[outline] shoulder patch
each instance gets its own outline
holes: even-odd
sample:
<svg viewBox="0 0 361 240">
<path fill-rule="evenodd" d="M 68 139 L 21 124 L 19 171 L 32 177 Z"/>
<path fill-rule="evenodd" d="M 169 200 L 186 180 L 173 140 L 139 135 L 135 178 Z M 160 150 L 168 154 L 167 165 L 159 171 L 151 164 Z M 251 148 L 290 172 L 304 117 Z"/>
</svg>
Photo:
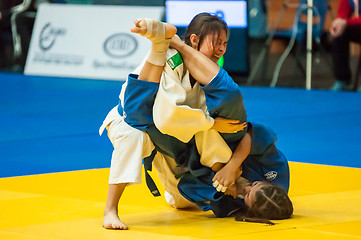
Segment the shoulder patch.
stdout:
<svg viewBox="0 0 361 240">
<path fill-rule="evenodd" d="M 265 175 L 264 173 L 264 177 L 265 177 L 267 181 L 271 181 L 274 180 L 277 176 L 278 175 L 276 171 L 271 171 L 267 172 Z"/>
<path fill-rule="evenodd" d="M 178 53 L 177 53 L 168 59 L 167 60 L 168 65 L 170 66 L 172 70 L 173 70 L 181 64 L 183 63 L 183 61 L 181 55 Z"/>
</svg>

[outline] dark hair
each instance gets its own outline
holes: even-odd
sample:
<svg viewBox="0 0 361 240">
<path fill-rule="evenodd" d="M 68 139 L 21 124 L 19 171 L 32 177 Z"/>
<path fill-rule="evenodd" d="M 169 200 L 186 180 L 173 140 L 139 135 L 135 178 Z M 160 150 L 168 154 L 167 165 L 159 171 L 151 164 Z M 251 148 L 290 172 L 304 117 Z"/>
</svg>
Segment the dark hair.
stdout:
<svg viewBox="0 0 361 240">
<path fill-rule="evenodd" d="M 238 213 L 235 219 L 238 221 L 256 222 L 265 223 L 273 225 L 274 223 L 268 220 L 277 220 L 286 219 L 291 217 L 293 213 L 293 205 L 291 201 L 288 196 L 286 191 L 280 187 L 267 182 L 263 182 L 263 186 L 256 192 L 255 197 L 255 203 L 248 209 L 246 213 Z"/>
<path fill-rule="evenodd" d="M 221 19 L 215 15 L 212 15 L 208 13 L 200 13 L 195 16 L 192 20 L 188 26 L 184 36 L 184 40 L 186 44 L 192 46 L 191 44 L 190 37 L 192 34 L 196 34 L 199 38 L 198 50 L 205 37 L 209 34 L 213 34 L 216 33 L 218 37 L 219 37 L 222 30 L 226 31 L 227 38 L 228 40 L 229 34 L 229 30 L 227 24 Z M 214 43 L 219 40 L 217 39 L 213 39 L 213 43 Z"/>
</svg>

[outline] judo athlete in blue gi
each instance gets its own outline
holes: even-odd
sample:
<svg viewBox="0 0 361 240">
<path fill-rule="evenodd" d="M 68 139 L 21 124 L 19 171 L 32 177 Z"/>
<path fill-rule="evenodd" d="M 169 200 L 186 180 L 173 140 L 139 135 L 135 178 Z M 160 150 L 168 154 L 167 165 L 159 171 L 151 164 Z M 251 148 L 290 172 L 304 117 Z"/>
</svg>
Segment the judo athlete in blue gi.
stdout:
<svg viewBox="0 0 361 240">
<path fill-rule="evenodd" d="M 144 81 L 138 80 L 136 75 L 129 75 L 128 82 L 128 87 L 125 94 L 125 106 L 132 106 L 129 109 L 125 107 L 124 112 L 128 113 L 125 120 L 129 125 L 147 132 L 150 136 L 158 151 L 170 156 L 179 164 L 187 164 L 190 171 L 181 177 L 178 187 L 181 194 L 190 201 L 195 203 L 204 211 L 212 210 L 219 217 L 226 217 L 237 212 L 242 212 L 247 209 L 244 204 L 244 200 L 227 196 L 217 190 L 213 185 L 212 179 L 215 174 L 211 169 L 200 164 L 198 155 L 194 148 L 195 144 L 192 140 L 186 144 L 168 135 L 164 135 L 157 130 L 153 122 L 151 108 L 156 94 L 158 90 L 158 84 Z M 254 124 L 249 123 L 249 131 L 252 136 L 252 146 L 249 154 L 242 164 L 242 177 L 252 182 L 263 181 L 271 182 L 283 189 L 275 188 L 282 194 L 287 192 L 289 187 L 289 172 L 287 160 L 283 154 L 275 147 L 276 135 L 273 130 L 261 124 L 254 123 Z M 212 81 L 225 80 L 222 76 L 226 74 L 222 68 Z M 236 147 L 237 140 L 230 139 L 230 147 Z M 272 219 L 279 219 L 285 218 L 282 213 L 276 216 L 272 216 Z M 210 85 L 204 87 L 207 97 L 207 92 Z M 288 208 L 287 217 L 289 217 L 290 211 Z M 234 104 L 232 104 L 230 109 L 232 112 Z M 289 198 L 283 198 L 289 203 Z M 226 79 L 229 78 L 228 73 Z"/>
<path fill-rule="evenodd" d="M 228 187 L 213 180 L 215 176 L 211 168 L 203 166 L 199 160 L 201 156 L 195 147 L 197 143 L 191 141 L 184 143 L 171 136 L 163 134 L 155 127 L 153 120 L 152 108 L 159 86 L 157 82 L 144 81 L 136 75 L 129 75 L 127 88 L 125 92 L 125 100 L 124 109 L 120 110 L 126 114 L 125 121 L 131 126 L 147 132 L 155 145 L 157 151 L 170 156 L 179 164 L 187 164 L 189 171 L 181 179 L 178 185 L 178 189 L 184 197 L 200 206 L 203 211 L 211 210 L 219 217 L 229 216 L 237 212 L 246 217 L 255 217 L 269 219 L 281 219 L 288 218 L 292 215 L 293 207 L 287 195 L 289 184 L 289 172 L 287 160 L 281 152 L 275 147 L 276 135 L 272 130 L 260 124 L 250 124 L 248 133 L 253 141 L 247 158 L 242 160 L 242 176 L 250 181 L 256 181 L 254 184 L 244 187 L 244 189 L 257 188 L 261 194 L 256 193 L 249 190 L 244 192 L 244 200 L 224 195 Z M 224 70 L 220 68 L 206 56 L 186 44 L 175 35 L 169 45 L 179 51 L 190 74 L 203 85 L 208 109 L 213 118 L 221 117 L 243 121 L 247 118 L 243 104 L 243 100 L 239 88 Z M 247 132 L 247 128 L 232 134 L 222 134 L 223 138 L 234 151 Z M 257 208 L 258 197 L 267 194 Z M 257 181 L 266 181 L 276 183 L 272 185 Z M 268 211 L 272 206 L 274 211 Z M 250 208 L 249 215 L 245 214 Z"/>
<path fill-rule="evenodd" d="M 192 21 L 187 30 L 189 34 L 185 41 L 199 51 L 190 52 L 196 59 L 201 58 L 200 62 L 211 59 L 211 65 L 195 63 L 190 65 L 189 53 L 180 39 L 175 39 L 174 46 L 184 57 L 187 68 L 191 69 L 191 75 L 179 60 L 179 54 L 173 53 L 167 48 L 176 30 L 174 26 L 151 20 L 137 20 L 131 31 L 145 36 L 152 41 L 152 49 L 138 75 L 130 75 L 128 81 L 123 85 L 119 105 L 110 112 L 99 130 L 100 135 L 106 128 L 114 149 L 110 171 L 108 196 L 104 212 L 103 227 L 111 229 L 129 229 L 118 217 L 118 203 L 126 186 L 130 184 L 140 183 L 141 161 L 143 157 L 146 170 L 151 168 L 151 159 L 155 155 L 154 166 L 166 190 L 174 199 L 174 204 L 167 200 L 171 205 L 178 208 L 189 206 L 189 202 L 180 195 L 176 187 L 178 181 L 174 177 L 178 168 L 172 162 L 189 169 L 192 179 L 208 179 L 207 185 L 221 197 L 214 200 L 207 197 L 199 201 L 188 196 L 188 186 L 199 186 L 188 183 L 191 178 L 181 170 L 184 182 L 183 194 L 199 205 L 204 205 L 207 201 L 218 203 L 232 198 L 223 194 L 236 196 L 235 183 L 241 173 L 240 166 L 250 152 L 250 132 L 245 127 L 246 115 L 238 86 L 231 82 L 227 89 L 234 89 L 230 94 L 219 86 L 212 86 L 217 80 L 209 84 L 214 77 L 222 79 L 230 77 L 214 63 L 225 53 L 229 30 L 222 20 L 208 14 L 199 14 Z M 256 195 L 264 184 L 256 182 L 252 185 L 243 185 L 241 190 L 247 206 L 252 206 L 260 198 Z M 214 212 L 220 217 L 239 209 L 238 201 L 236 208 Z M 214 101 L 205 100 L 204 91 L 200 88 L 200 84 L 209 89 L 207 99 L 214 97 Z M 238 107 L 228 109 L 220 107 L 237 101 Z M 222 116 L 235 116 L 235 120 L 222 118 Z M 158 156 L 163 154 L 166 161 L 160 161 Z M 153 195 L 159 195 L 157 190 L 153 188 Z M 225 101 L 230 95 L 236 98 Z M 228 145 L 235 149 L 233 155 Z M 208 115 L 207 105 L 210 110 L 212 117 Z M 212 169 L 219 172 L 214 176 Z M 162 179 L 159 173 L 166 173 Z M 176 46 L 177 40 L 179 44 L 180 50 Z M 265 174 L 256 170 L 261 176 Z M 281 203 L 279 209 L 284 209 Z M 222 137 L 218 132 L 224 133 Z M 280 218 L 286 218 L 283 214 Z M 277 177 L 283 175 L 278 173 Z M 255 216 L 260 216 L 258 212 Z"/>
</svg>

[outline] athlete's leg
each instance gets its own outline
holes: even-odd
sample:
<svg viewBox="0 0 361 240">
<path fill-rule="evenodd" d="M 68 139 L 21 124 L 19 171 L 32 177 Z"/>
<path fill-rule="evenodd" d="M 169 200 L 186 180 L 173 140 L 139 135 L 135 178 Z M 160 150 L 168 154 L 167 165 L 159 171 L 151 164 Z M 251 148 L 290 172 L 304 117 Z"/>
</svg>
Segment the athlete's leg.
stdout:
<svg viewBox="0 0 361 240">
<path fill-rule="evenodd" d="M 131 127 L 119 116 L 107 125 L 106 127 L 108 131 L 108 136 L 114 147 L 110 169 L 109 180 L 108 194 L 104 211 L 103 227 L 109 229 L 120 229 L 124 230 L 129 228 L 120 220 L 118 214 L 118 204 L 125 188 L 129 184 L 136 184 L 141 182 L 142 159 L 150 154 L 154 148 L 148 135 L 141 131 Z"/>
<path fill-rule="evenodd" d="M 166 53 L 171 39 L 177 31 L 176 27 L 170 24 L 159 22 L 155 20 L 147 19 L 143 19 L 134 21 L 135 25 L 131 30 L 133 33 L 137 33 L 148 38 L 152 42 L 152 46 L 150 52 L 146 61 L 139 75 L 139 79 L 147 81 L 155 82 L 159 83 L 163 70 L 164 65 L 166 60 Z"/>
<path fill-rule="evenodd" d="M 151 151 L 151 147 L 143 148 L 149 145 L 150 140 L 144 140 L 149 138 L 147 134 L 138 130 L 129 127 L 125 122 L 121 122 L 122 129 L 108 129 L 108 134 L 115 148 L 113 154 L 108 193 L 106 204 L 104 211 L 104 216 L 103 227 L 110 229 L 129 229 L 119 218 L 118 213 L 118 204 L 124 190 L 128 183 L 136 183 L 140 181 L 139 175 L 141 163 L 141 159 L 147 155 L 147 152 Z M 159 83 L 163 71 L 163 67 L 165 63 L 166 52 L 169 46 L 170 40 L 176 32 L 176 28 L 169 24 L 162 23 L 148 19 L 143 19 L 134 21 L 135 25 L 130 31 L 138 33 L 152 41 L 152 48 L 147 60 L 140 73 L 139 79 L 151 82 Z M 129 134 L 129 129 L 133 129 L 132 134 Z M 136 145 L 137 149 L 133 149 Z M 119 150 L 120 146 L 123 149 Z"/>
<path fill-rule="evenodd" d="M 157 173 L 158 177 L 163 185 L 165 189 L 165 196 L 166 200 L 172 207 L 177 208 L 181 208 L 194 207 L 195 205 L 183 197 L 179 192 L 177 188 L 178 183 L 180 179 L 176 178 L 177 175 L 183 175 L 187 170 L 187 168 L 181 166 L 177 166 L 175 160 L 165 155 L 158 153 L 154 159 L 153 166 Z"/>
<path fill-rule="evenodd" d="M 119 184 L 109 184 L 108 190 L 108 194 L 105 208 L 103 213 L 104 215 L 103 223 L 102 224 L 104 228 L 111 229 L 121 229 L 125 230 L 129 228 L 120 220 L 120 219 L 118 215 L 118 204 L 120 199 L 127 184 L 128 183 L 121 183 Z"/>
</svg>

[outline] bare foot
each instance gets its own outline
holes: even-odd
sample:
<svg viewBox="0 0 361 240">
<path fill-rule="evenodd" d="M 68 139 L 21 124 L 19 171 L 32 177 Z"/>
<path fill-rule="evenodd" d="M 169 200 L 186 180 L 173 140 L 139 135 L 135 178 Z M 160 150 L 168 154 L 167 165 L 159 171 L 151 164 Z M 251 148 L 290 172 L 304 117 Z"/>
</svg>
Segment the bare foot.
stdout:
<svg viewBox="0 0 361 240">
<path fill-rule="evenodd" d="M 135 26 L 130 29 L 132 33 L 138 33 L 143 36 L 145 35 L 145 36 L 149 38 L 159 37 L 161 36 L 156 36 L 156 35 L 158 31 L 158 35 L 160 30 L 157 28 L 164 24 L 165 29 L 164 31 L 164 38 L 162 35 L 162 38 L 166 39 L 170 39 L 176 34 L 177 30 L 177 29 L 174 25 L 157 21 L 157 20 L 146 19 L 142 19 L 140 20 L 135 20 L 134 22 Z M 147 23 L 152 25 L 151 29 L 149 30 L 147 26 Z"/>
<path fill-rule="evenodd" d="M 104 212 L 104 219 L 102 224 L 104 228 L 108 229 L 119 230 L 128 230 L 128 227 L 120 220 L 118 215 L 116 211 L 112 211 L 108 212 Z"/>
</svg>

